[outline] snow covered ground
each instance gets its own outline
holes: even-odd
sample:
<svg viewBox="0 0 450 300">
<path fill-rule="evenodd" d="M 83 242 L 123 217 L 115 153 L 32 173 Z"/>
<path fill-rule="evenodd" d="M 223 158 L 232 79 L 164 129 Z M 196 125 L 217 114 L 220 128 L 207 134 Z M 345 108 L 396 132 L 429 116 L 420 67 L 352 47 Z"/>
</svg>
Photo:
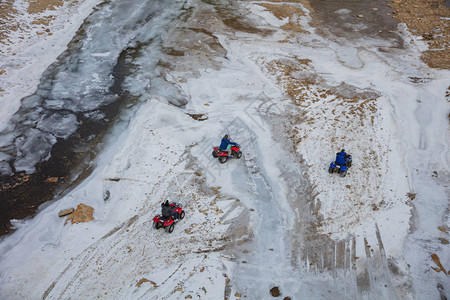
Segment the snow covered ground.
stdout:
<svg viewBox="0 0 450 300">
<path fill-rule="evenodd" d="M 131 94 L 141 99 L 129 122 L 119 122 L 107 139 L 107 146 L 96 160 L 94 173 L 61 199 L 45 206 L 33 219 L 14 222 L 17 230 L 0 242 L 0 299 L 64 298 L 165 299 L 270 299 L 272 287 L 278 287 L 282 296 L 294 299 L 436 299 L 450 296 L 449 276 L 433 269 L 431 254 L 437 254 L 447 271 L 450 266 L 450 250 L 438 238 L 449 239 L 449 130 L 449 72 L 429 69 L 419 58 L 423 45 L 400 27 L 406 46 L 402 49 L 393 47 L 390 41 L 373 38 L 339 38 L 317 34 L 311 26 L 308 11 L 300 4 L 276 4 L 291 6 L 304 13 L 279 19 L 257 2 L 243 2 L 237 8 L 192 1 L 183 4 L 183 16 L 161 35 L 162 47 L 184 55 L 155 55 L 156 46 L 148 42 L 134 59 L 135 72 L 123 82 Z M 177 224 L 172 234 L 152 229 L 152 219 L 164 199 L 182 202 L 187 217 Z M 242 146 L 244 156 L 221 165 L 210 154 L 226 132 Z M 65 226 L 57 212 L 80 203 L 95 207 L 93 222 Z M 345 179 L 327 172 L 328 164 L 342 147 L 352 154 L 354 163 Z M 227 22 L 236 8 L 253 21 L 257 30 Z M 115 57 L 120 48 L 98 43 L 87 53 Z M 112 11 L 127 1 L 110 1 L 96 8 L 100 13 Z M 8 117 L 17 107 L 17 102 L 5 104 L 11 110 L 0 121 L 7 125 Z M 293 21 L 304 30 L 294 33 L 283 27 Z M 139 42 L 157 35 L 136 30 Z M 140 20 L 138 14 L 120 21 L 133 28 L 133 21 Z M 8 96 L 15 92 L 14 76 L 5 89 Z M 68 40 L 49 40 L 62 50 Z M 17 77 L 28 72 L 24 68 L 15 70 Z M 42 70 L 34 73 L 35 87 Z M 340 10 L 339 14 L 351 14 L 351 10 Z M 31 85 L 22 93 L 29 95 Z"/>
</svg>

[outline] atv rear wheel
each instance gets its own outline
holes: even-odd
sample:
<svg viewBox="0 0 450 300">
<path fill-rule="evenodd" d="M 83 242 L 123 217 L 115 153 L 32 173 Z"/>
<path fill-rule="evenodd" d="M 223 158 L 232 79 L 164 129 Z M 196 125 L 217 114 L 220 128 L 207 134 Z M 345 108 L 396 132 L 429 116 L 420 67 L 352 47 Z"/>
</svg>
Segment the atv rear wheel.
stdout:
<svg viewBox="0 0 450 300">
<path fill-rule="evenodd" d="M 239 159 L 242 157 L 242 152 L 240 151 L 239 150 L 236 154 L 236 158 Z"/>
<path fill-rule="evenodd" d="M 213 151 L 212 154 L 212 155 L 214 158 L 218 158 L 218 152 L 217 151 Z"/>
<path fill-rule="evenodd" d="M 174 224 L 172 223 L 167 229 L 168 232 L 171 233 L 173 232 L 174 228 Z"/>
<path fill-rule="evenodd" d="M 347 170 L 344 171 L 340 173 L 340 177 L 345 177 L 347 173 Z"/>
<path fill-rule="evenodd" d="M 179 219 L 181 220 L 184 219 L 185 215 L 185 214 L 184 210 L 182 210 L 179 215 Z"/>
<path fill-rule="evenodd" d="M 226 156 L 221 156 L 218 158 L 219 162 L 223 164 L 224 163 L 228 160 L 228 157 Z"/>
<path fill-rule="evenodd" d="M 352 161 L 350 161 L 346 163 L 346 166 L 350 168 L 352 164 Z"/>
<path fill-rule="evenodd" d="M 163 228 L 163 226 L 162 222 L 158 221 L 159 222 L 154 223 L 155 229 L 157 229 L 157 230 L 161 228 L 162 226 Z"/>
</svg>

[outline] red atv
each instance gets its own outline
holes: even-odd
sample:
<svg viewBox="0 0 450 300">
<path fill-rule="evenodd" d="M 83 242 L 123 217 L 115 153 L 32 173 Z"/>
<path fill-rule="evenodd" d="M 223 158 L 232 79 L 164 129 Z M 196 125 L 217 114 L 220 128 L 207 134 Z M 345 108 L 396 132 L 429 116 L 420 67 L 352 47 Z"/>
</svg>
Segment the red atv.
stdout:
<svg viewBox="0 0 450 300">
<path fill-rule="evenodd" d="M 163 228 L 170 233 L 172 233 L 174 229 L 175 223 L 181 220 L 185 217 L 185 213 L 183 209 L 181 204 L 173 202 L 172 202 L 170 203 L 169 203 L 171 210 L 171 215 L 167 217 L 163 217 L 162 215 L 156 215 L 153 219 L 153 225 L 155 229 L 158 229 Z"/>
<path fill-rule="evenodd" d="M 218 158 L 219 162 L 221 163 L 225 163 L 228 159 L 228 153 L 225 151 L 219 150 L 219 147 L 214 147 L 213 150 L 212 154 L 214 158 Z M 240 145 L 236 145 L 231 147 L 231 158 L 235 158 L 234 157 L 238 159 L 242 157 L 242 153 L 240 150 Z"/>
</svg>

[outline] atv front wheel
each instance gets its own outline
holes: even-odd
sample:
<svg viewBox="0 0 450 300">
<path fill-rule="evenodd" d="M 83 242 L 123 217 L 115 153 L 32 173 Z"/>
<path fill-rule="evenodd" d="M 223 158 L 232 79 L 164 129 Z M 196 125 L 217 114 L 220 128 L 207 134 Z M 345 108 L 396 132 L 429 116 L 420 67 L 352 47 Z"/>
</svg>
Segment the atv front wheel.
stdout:
<svg viewBox="0 0 450 300">
<path fill-rule="evenodd" d="M 228 157 L 226 156 L 221 156 L 218 158 L 219 162 L 223 164 L 224 163 L 228 160 Z"/>
<path fill-rule="evenodd" d="M 239 150 L 236 154 L 236 158 L 239 159 L 242 157 L 242 152 L 240 151 Z"/>
<path fill-rule="evenodd" d="M 173 232 L 174 228 L 174 224 L 171 224 L 167 229 L 168 232 L 171 233 Z"/>
<path fill-rule="evenodd" d="M 350 161 L 346 163 L 346 165 L 349 169 L 351 167 L 352 163 L 352 161 Z"/>
<path fill-rule="evenodd" d="M 184 210 L 182 210 L 179 215 L 179 219 L 181 220 L 184 219 L 185 215 L 185 214 Z"/>
<path fill-rule="evenodd" d="M 158 222 L 154 223 L 155 229 L 157 229 L 157 230 L 161 228 L 162 226 L 163 228 L 163 226 L 162 222 Z"/>
<path fill-rule="evenodd" d="M 218 158 L 218 152 L 217 151 L 213 151 L 212 154 L 212 155 L 214 158 Z"/>
<path fill-rule="evenodd" d="M 345 177 L 347 173 L 347 170 L 343 171 L 341 174 L 340 172 L 340 177 Z"/>
<path fill-rule="evenodd" d="M 334 168 L 330 166 L 328 170 L 328 171 L 331 175 L 334 171 Z"/>
</svg>

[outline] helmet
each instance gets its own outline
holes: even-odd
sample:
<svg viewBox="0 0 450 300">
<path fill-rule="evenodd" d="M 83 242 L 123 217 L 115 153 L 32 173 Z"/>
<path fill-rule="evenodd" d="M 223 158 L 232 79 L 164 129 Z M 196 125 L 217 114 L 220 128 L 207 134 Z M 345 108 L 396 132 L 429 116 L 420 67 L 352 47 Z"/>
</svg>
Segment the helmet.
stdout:
<svg viewBox="0 0 450 300">
<path fill-rule="evenodd" d="M 165 200 L 164 205 L 169 205 L 169 201 L 167 200 Z"/>
<path fill-rule="evenodd" d="M 345 150 L 343 149 L 341 149 L 341 152 L 345 152 Z"/>
<path fill-rule="evenodd" d="M 225 139 L 229 139 L 229 135 L 227 134 L 225 134 L 224 137 Z"/>
</svg>

